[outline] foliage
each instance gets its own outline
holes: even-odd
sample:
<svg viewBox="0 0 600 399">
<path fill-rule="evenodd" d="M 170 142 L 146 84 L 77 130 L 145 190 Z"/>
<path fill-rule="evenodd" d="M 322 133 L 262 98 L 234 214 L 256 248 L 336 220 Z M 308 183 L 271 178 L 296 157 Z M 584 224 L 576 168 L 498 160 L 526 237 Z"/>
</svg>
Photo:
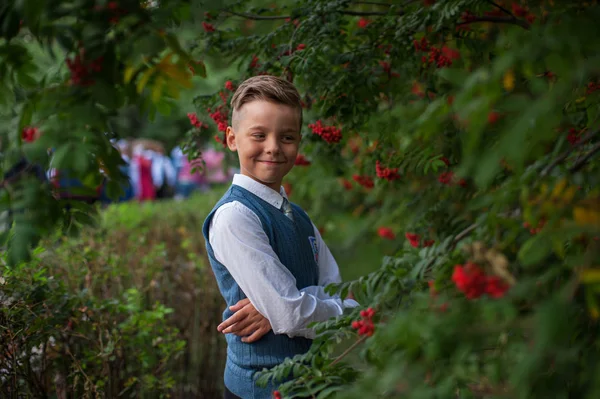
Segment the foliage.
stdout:
<svg viewBox="0 0 600 399">
<path fill-rule="evenodd" d="M 187 1 L 171 1 L 158 7 L 157 2 L 74 0 L 43 2 L 26 0 L 0 5 L 0 117 L 2 121 L 0 144 L 2 151 L 1 171 L 3 175 L 24 156 L 33 164 L 69 171 L 84 183 L 84 190 L 94 190 L 104 178 L 108 178 L 109 194 L 118 197 L 123 176 L 119 173 L 120 155 L 108 140 L 114 137 L 111 121 L 124 106 L 135 106 L 153 119 L 157 111 L 168 114 L 173 103 L 183 89 L 191 87 L 192 72 L 187 68 L 193 63 L 195 75 L 205 76 L 204 64 L 182 49 L 176 36 L 168 27 L 176 25 L 192 11 Z M 80 210 L 62 206 L 54 201 L 48 186 L 41 187 L 44 195 L 36 194 L 38 182 L 23 178 L 16 182 L 3 180 L 0 201 L 0 211 L 20 216 L 13 218 L 13 234 L 4 234 L 0 242 L 8 241 L 9 261 L 14 264 L 27 258 L 30 249 L 57 225 L 63 225 L 66 232 L 73 227 L 72 219 L 79 223 L 87 223 L 85 216 L 94 210 L 80 204 Z M 31 127 L 35 127 L 42 135 L 35 141 L 25 133 Z M 46 212 L 31 212 L 31 209 L 46 209 Z"/>
<path fill-rule="evenodd" d="M 596 397 L 600 394 L 598 354 L 598 268 L 600 216 L 598 182 L 599 40 L 597 2 L 496 2 L 480 0 L 377 2 L 306 0 L 266 5 L 240 1 L 215 4 L 197 2 L 203 12 L 193 12 L 180 19 L 197 26 L 197 37 L 182 39 L 182 47 L 239 66 L 241 74 L 213 95 L 198 95 L 194 101 L 199 119 L 211 127 L 189 129 L 191 151 L 197 138 L 212 136 L 228 118 L 227 102 L 235 86 L 248 76 L 266 72 L 288 78 L 300 88 L 306 108 L 302 150 L 305 160 L 289 177 L 294 195 L 313 205 L 309 211 L 323 222 L 329 209 L 362 204 L 357 213 L 367 220 L 355 239 L 379 235 L 398 244 L 395 255 L 384 259 L 380 269 L 338 288 L 344 293 L 350 288 L 361 304 L 374 309 L 374 334 L 358 336 L 351 323 L 365 318 L 357 310 L 319 325 L 320 335 L 310 352 L 267 372 L 264 377 L 282 377 L 292 372 L 294 378 L 280 386 L 283 397 L 472 397 L 499 398 Z M 133 65 L 138 75 L 114 88 L 129 94 L 149 76 L 157 72 L 166 54 L 153 58 L 153 67 L 124 62 L 126 51 L 119 51 L 120 65 Z M 10 145 L 18 148 L 22 116 L 28 119 L 29 107 L 15 108 Z M 143 90 L 159 110 L 165 109 L 161 96 Z M 78 113 L 78 117 L 96 127 L 92 112 Z M 142 13 L 168 15 L 162 5 Z M 48 137 L 58 137 L 56 125 L 48 124 Z M 114 70 L 114 75 L 126 80 L 125 67 Z M 27 237 L 14 248 L 26 248 Z M 13 237 L 25 237 L 16 228 Z"/>
<path fill-rule="evenodd" d="M 32 261 L 3 269 L 0 279 L 1 322 L 0 341 L 3 351 L 0 355 L 0 390 L 2 397 L 12 397 L 18 394 L 39 397 L 70 395 L 82 397 L 216 397 L 221 394 L 224 341 L 215 330 L 220 318 L 222 300 L 211 273 L 205 274 L 206 261 L 203 245 L 190 233 L 200 221 L 194 212 L 209 207 L 215 196 L 208 196 L 205 201 L 193 200 L 174 209 L 171 203 L 114 205 L 104 211 L 98 228 L 85 228 L 77 238 L 51 238 L 36 250 Z"/>
<path fill-rule="evenodd" d="M 595 20 L 600 13 L 597 3 L 499 3 L 463 0 L 416 2 L 406 5 L 344 1 L 300 1 L 286 7 L 251 8 L 247 3 L 208 12 L 206 23 L 211 24 L 200 41 L 209 52 L 226 56 L 241 67 L 242 75 L 228 84 L 234 86 L 251 74 L 268 73 L 286 77 L 300 87 L 306 107 L 302 165 L 288 179 L 295 194 L 313 200 L 312 212 L 322 215 L 338 205 L 362 202 L 372 229 L 369 233 L 399 242 L 397 254 L 385 259 L 379 270 L 340 287 L 343 296 L 350 289 L 361 303 L 375 309 L 373 336 L 357 334 L 351 323 L 364 319 L 358 308 L 338 320 L 322 323 L 312 351 L 265 373 L 263 378 L 294 377 L 279 388 L 283 397 L 441 397 L 594 397 L 598 394 L 597 303 L 599 205 L 597 153 L 598 149 L 598 44 Z M 213 96 L 197 97 L 198 118 L 214 119 L 215 108 L 226 115 L 231 91 L 225 88 Z M 264 27 L 245 35 L 229 23 L 234 16 Z M 342 131 L 341 142 L 318 126 L 331 126 Z M 343 353 L 335 345 L 349 337 L 356 341 Z M 360 356 L 348 356 L 360 348 Z"/>
</svg>

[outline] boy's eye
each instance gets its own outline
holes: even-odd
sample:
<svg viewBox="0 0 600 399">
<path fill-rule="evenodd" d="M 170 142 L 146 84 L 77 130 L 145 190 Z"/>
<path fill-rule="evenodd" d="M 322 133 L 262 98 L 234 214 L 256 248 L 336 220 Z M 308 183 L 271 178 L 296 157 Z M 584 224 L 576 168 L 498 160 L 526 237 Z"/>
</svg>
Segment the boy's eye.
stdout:
<svg viewBox="0 0 600 399">
<path fill-rule="evenodd" d="M 295 137 L 293 136 L 284 136 L 284 141 L 291 142 L 295 141 Z"/>
<path fill-rule="evenodd" d="M 255 138 L 260 139 L 264 138 L 265 135 L 261 133 L 256 133 L 252 135 Z"/>
</svg>

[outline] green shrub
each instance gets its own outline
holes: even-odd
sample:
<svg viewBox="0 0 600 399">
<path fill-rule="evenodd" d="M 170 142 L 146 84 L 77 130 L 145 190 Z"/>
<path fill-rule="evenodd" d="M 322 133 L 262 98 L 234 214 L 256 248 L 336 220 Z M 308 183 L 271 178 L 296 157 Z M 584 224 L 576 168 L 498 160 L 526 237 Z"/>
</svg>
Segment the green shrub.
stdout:
<svg viewBox="0 0 600 399">
<path fill-rule="evenodd" d="M 2 397 L 39 397 L 71 395 L 76 397 L 217 397 L 221 395 L 224 341 L 215 329 L 221 318 L 222 300 L 205 257 L 201 226 L 204 217 L 220 192 L 210 195 L 183 202 L 129 203 L 110 206 L 102 214 L 97 227 L 84 229 L 79 237 L 61 237 L 46 241 L 35 251 L 32 261 L 3 269 L 1 282 L 0 341 L 0 393 Z"/>
</svg>

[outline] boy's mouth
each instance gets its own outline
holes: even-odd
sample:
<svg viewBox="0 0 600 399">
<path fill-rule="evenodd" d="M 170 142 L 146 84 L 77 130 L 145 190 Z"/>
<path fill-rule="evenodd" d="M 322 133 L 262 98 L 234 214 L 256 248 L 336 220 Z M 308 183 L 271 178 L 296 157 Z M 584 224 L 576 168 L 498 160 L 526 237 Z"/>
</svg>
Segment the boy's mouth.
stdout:
<svg viewBox="0 0 600 399">
<path fill-rule="evenodd" d="M 285 163 L 281 161 L 276 161 L 262 160 L 257 161 L 260 162 L 268 164 L 273 164 L 273 165 L 277 164 L 281 164 Z"/>
</svg>

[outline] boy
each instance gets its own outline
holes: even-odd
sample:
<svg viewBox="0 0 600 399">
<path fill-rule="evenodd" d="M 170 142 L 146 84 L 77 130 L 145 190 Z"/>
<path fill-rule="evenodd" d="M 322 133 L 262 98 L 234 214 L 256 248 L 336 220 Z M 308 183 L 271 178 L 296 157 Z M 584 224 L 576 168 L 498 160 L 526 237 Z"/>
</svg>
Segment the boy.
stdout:
<svg viewBox="0 0 600 399">
<path fill-rule="evenodd" d="M 258 387 L 255 382 L 255 372 L 281 364 L 283 359 L 307 352 L 316 332 L 306 327 L 310 323 L 341 315 L 345 307 L 357 306 L 357 302 L 327 295 L 322 288 L 328 284 L 341 281 L 338 267 L 317 229 L 303 210 L 295 204 L 290 204 L 281 185 L 283 178 L 294 166 L 301 138 L 302 111 L 299 93 L 293 85 L 285 80 L 267 75 L 250 78 L 238 87 L 232 99 L 232 125 L 227 128 L 226 141 L 229 149 L 238 153 L 241 173 L 234 176 L 232 185 L 205 220 L 203 230 L 210 262 L 216 277 L 219 288 L 229 307 L 223 312 L 225 321 L 218 326 L 218 330 L 225 333 L 228 346 L 224 378 L 225 386 L 225 398 L 264 399 L 271 398 L 274 386 Z"/>
</svg>

